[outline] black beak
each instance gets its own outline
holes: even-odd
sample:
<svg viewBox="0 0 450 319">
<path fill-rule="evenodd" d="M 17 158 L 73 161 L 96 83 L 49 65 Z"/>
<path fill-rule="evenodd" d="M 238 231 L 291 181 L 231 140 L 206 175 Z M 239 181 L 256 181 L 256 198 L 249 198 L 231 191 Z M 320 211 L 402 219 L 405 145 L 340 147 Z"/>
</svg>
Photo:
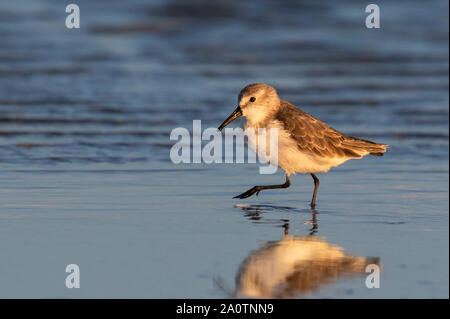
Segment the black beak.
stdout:
<svg viewBox="0 0 450 319">
<path fill-rule="evenodd" d="M 228 118 L 219 126 L 218 130 L 221 131 L 222 131 L 222 129 L 237 118 L 241 116 L 242 116 L 242 111 L 240 107 L 238 106 Z"/>
</svg>

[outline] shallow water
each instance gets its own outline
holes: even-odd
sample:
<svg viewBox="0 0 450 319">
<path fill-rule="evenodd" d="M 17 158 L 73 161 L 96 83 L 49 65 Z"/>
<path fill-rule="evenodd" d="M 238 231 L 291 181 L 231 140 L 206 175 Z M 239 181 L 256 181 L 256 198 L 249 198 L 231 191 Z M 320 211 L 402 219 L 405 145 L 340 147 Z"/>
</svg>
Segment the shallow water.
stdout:
<svg viewBox="0 0 450 319">
<path fill-rule="evenodd" d="M 203 5 L 198 3 L 127 1 L 127 5 L 105 1 L 77 1 L 81 9 L 81 30 L 66 30 L 64 5 L 56 1 L 5 1 L 0 6 L 0 297 L 200 297 L 232 297 L 240 294 L 247 274 L 258 274 L 259 282 L 271 288 L 270 278 L 278 278 L 292 297 L 361 298 L 448 298 L 448 182 L 448 102 L 448 1 L 406 2 L 379 1 L 382 27 L 378 31 L 364 28 L 364 7 L 357 1 L 320 3 L 316 1 L 272 3 L 267 1 Z M 310 176 L 295 176 L 289 189 L 262 192 L 259 197 L 238 201 L 231 198 L 254 185 L 280 183 L 284 174 L 259 175 L 257 164 L 173 165 L 169 158 L 171 130 L 177 126 L 191 128 L 193 119 L 201 119 L 204 127 L 216 127 L 234 108 L 238 91 L 246 84 L 259 81 L 273 84 L 286 99 L 347 134 L 389 144 L 391 148 L 385 156 L 351 161 L 319 177 L 321 181 L 316 212 L 308 208 L 313 185 Z M 379 289 L 366 289 L 366 274 L 353 270 L 340 273 L 337 258 L 317 259 L 318 254 L 328 254 L 332 246 L 347 254 L 378 262 L 382 270 Z M 276 250 L 291 239 L 302 247 L 312 236 L 322 243 L 316 254 L 306 259 L 295 247 L 282 253 Z M 81 289 L 65 288 L 65 265 L 73 263 L 80 265 Z M 307 272 L 321 278 L 308 281 L 301 275 Z M 305 289 L 305 282 L 315 283 L 312 290 Z M 263 271 L 271 264 L 277 273 Z M 337 273 L 331 280 L 321 273 Z M 290 269 L 283 261 L 290 259 Z"/>
</svg>

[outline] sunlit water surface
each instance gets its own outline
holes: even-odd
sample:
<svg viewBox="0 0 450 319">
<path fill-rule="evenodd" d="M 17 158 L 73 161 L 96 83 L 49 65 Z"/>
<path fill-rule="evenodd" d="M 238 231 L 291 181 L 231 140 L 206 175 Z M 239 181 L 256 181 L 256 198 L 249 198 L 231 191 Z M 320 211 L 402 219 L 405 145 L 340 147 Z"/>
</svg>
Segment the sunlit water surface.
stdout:
<svg viewBox="0 0 450 319">
<path fill-rule="evenodd" d="M 121 2 L 79 0 L 82 18 L 80 30 L 66 30 L 64 5 L 58 1 L 3 1 L 0 8 L 0 297 L 203 297 L 397 298 L 402 297 L 448 298 L 448 202 L 448 1 L 377 2 L 382 10 L 382 29 L 370 31 L 364 27 L 365 11 L 360 1 L 319 3 L 315 1 L 273 3 L 268 1 L 249 2 L 227 1 L 219 5 L 177 1 Z M 239 89 L 251 82 L 267 82 L 278 88 L 281 96 L 347 134 L 389 144 L 391 148 L 385 157 L 350 161 L 326 174 L 318 174 L 321 181 L 316 212 L 307 207 L 314 187 L 310 176 L 295 176 L 289 189 L 264 191 L 257 197 L 239 201 L 231 198 L 254 185 L 282 183 L 284 174 L 260 175 L 256 164 L 174 165 L 169 158 L 171 130 L 176 127 L 191 128 L 193 119 L 201 119 L 204 127 L 216 127 L 234 109 Z M 81 269 L 81 289 L 65 288 L 65 266 L 75 262 Z M 381 268 L 380 289 L 367 289 L 365 265 L 374 263 Z"/>
</svg>

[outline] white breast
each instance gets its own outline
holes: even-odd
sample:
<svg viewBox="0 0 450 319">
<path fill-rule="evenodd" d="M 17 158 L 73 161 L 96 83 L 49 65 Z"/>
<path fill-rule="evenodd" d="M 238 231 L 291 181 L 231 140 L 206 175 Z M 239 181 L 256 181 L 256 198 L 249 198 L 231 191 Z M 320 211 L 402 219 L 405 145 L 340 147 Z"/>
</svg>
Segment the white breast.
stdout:
<svg viewBox="0 0 450 319">
<path fill-rule="evenodd" d="M 328 158 L 302 152 L 298 147 L 297 143 L 290 133 L 284 129 L 283 125 L 278 120 L 272 120 L 266 127 L 266 132 L 265 136 L 257 127 L 251 125 L 247 122 L 245 130 L 252 130 L 257 134 L 247 134 L 248 138 L 248 145 L 258 156 L 266 161 L 277 165 L 289 174 L 302 173 L 313 173 L 326 172 L 332 167 L 337 166 L 351 158 L 341 157 Z M 270 136 L 269 131 L 272 127 L 278 130 L 278 159 L 275 153 L 270 154 Z M 266 148 L 260 145 L 266 139 Z"/>
</svg>

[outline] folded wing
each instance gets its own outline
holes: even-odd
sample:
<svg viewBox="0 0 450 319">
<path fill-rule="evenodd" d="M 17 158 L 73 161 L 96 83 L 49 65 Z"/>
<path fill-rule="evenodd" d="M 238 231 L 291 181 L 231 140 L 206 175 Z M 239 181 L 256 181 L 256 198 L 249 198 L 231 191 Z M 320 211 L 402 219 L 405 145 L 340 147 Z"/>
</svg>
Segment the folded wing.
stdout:
<svg viewBox="0 0 450 319">
<path fill-rule="evenodd" d="M 351 137 L 341 133 L 314 117 L 303 111 L 286 101 L 281 101 L 282 105 L 279 111 L 276 115 L 276 119 L 280 122 L 296 141 L 300 151 L 322 157 L 360 158 L 368 154 L 380 156 L 386 151 L 388 145 L 382 144 L 378 144 L 373 142 Z"/>
</svg>

